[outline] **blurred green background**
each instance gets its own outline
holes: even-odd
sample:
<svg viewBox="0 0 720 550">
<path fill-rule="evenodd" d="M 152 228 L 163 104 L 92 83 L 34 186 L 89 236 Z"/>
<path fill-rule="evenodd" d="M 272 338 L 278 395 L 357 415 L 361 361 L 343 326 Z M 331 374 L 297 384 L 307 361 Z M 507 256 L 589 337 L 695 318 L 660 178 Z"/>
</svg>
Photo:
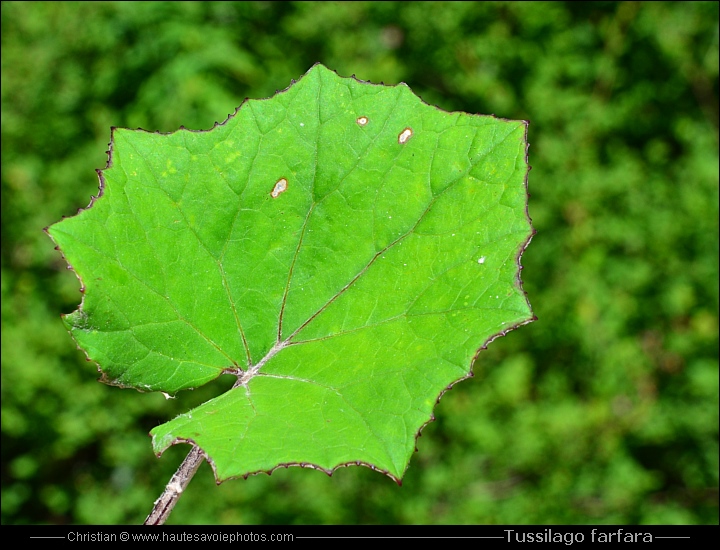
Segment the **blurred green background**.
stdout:
<svg viewBox="0 0 720 550">
<path fill-rule="evenodd" d="M 424 430 L 402 487 L 366 468 L 343 468 L 332 475 L 294 468 L 215 486 L 209 466 L 202 467 L 174 511 L 169 523 L 718 523 L 718 3 L 262 3 L 4 2 L 2 6 L 2 523 L 141 523 L 189 447 L 177 445 L 158 460 L 151 452 L 148 430 L 227 388 L 225 379 L 175 399 L 99 385 L 95 366 L 86 362 L 61 324 L 59 314 L 74 311 L 80 300 L 79 283 L 41 229 L 87 205 L 98 184 L 94 169 L 104 167 L 111 125 L 171 132 L 181 126 L 203 130 L 226 118 L 246 97 L 268 97 L 319 61 L 343 75 L 392 84 L 404 81 L 427 102 L 441 108 L 530 120 L 530 213 L 538 233 L 523 257 L 525 288 L 539 320 L 494 342 L 475 364 L 476 376 L 446 394 L 436 409 L 437 421 Z"/>
</svg>

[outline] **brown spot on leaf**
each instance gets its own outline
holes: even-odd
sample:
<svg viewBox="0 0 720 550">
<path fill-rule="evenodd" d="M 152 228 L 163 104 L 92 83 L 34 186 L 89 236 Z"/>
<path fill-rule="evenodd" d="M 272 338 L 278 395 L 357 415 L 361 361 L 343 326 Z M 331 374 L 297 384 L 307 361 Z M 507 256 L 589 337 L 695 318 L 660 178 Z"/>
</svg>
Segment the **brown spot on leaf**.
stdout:
<svg viewBox="0 0 720 550">
<path fill-rule="evenodd" d="M 404 144 L 411 138 L 413 134 L 413 130 L 411 128 L 407 127 L 399 134 L 398 139 L 398 143 L 400 144 Z"/>
<path fill-rule="evenodd" d="M 282 193 L 287 190 L 288 182 L 286 178 L 280 178 L 276 183 L 271 193 L 272 198 L 276 198 Z"/>
</svg>

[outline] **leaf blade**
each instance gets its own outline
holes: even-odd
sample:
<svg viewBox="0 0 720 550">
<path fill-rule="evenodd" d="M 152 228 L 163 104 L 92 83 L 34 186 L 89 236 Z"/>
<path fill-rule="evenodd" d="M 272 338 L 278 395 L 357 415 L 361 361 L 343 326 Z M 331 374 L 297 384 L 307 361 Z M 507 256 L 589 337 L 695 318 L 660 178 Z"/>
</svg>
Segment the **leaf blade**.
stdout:
<svg viewBox="0 0 720 550">
<path fill-rule="evenodd" d="M 295 85 L 270 99 L 246 101 L 225 123 L 208 132 L 180 131 L 170 135 L 114 130 L 110 165 L 100 174 L 106 191 L 93 207 L 48 229 L 88 289 L 79 310 L 64 319 L 79 345 L 101 366 L 108 382 L 145 390 L 173 392 L 205 383 L 223 372 L 239 372 L 239 387 L 151 431 L 157 454 L 175 442 L 191 441 L 203 448 L 220 480 L 291 464 L 311 465 L 329 472 L 344 464 L 369 464 L 399 481 L 406 469 L 420 429 L 432 418 L 433 405 L 450 385 L 468 376 L 479 347 L 534 317 L 519 281 L 519 258 L 533 233 L 526 209 L 526 123 L 460 113 L 446 113 L 425 104 L 404 85 L 385 87 L 343 78 L 317 64 Z"/>
</svg>

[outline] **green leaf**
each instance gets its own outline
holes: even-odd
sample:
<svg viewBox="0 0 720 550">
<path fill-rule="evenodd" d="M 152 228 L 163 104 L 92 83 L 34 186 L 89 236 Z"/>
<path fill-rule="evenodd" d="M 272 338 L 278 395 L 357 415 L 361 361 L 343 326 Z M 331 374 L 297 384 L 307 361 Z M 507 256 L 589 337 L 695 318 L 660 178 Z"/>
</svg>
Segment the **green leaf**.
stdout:
<svg viewBox="0 0 720 550">
<path fill-rule="evenodd" d="M 239 376 L 234 389 L 151 431 L 157 454 L 176 442 L 194 442 L 204 451 L 220 480 L 297 464 L 331 472 L 340 465 L 365 464 L 400 480 L 407 467 L 420 429 L 432 419 L 433 406 L 450 385 L 470 375 L 474 356 L 494 338 L 534 318 L 519 279 L 519 258 L 533 233 L 527 213 L 526 123 L 463 113 L 448 113 L 423 103 L 406 85 L 375 85 L 340 76 L 317 64 L 302 79 L 271 99 L 247 101 L 224 123 L 204 132 L 181 130 L 167 135 L 113 128 L 109 165 L 100 172 L 101 194 L 89 207 L 47 230 L 81 280 L 85 296 L 79 309 L 63 319 L 78 344 L 102 369 L 104 381 L 118 386 L 171 393 L 199 386 L 227 372 Z"/>
</svg>

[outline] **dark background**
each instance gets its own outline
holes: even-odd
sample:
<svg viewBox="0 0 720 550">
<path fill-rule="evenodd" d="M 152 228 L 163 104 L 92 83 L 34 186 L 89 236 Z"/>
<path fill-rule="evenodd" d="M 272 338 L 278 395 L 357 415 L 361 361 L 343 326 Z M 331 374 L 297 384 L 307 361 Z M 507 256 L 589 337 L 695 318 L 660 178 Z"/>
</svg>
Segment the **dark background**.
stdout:
<svg viewBox="0 0 720 550">
<path fill-rule="evenodd" d="M 530 213 L 538 233 L 523 257 L 525 288 L 539 320 L 494 342 L 477 360 L 474 379 L 457 385 L 436 408 L 437 421 L 424 429 L 402 487 L 366 468 L 344 468 L 332 475 L 294 468 L 215 486 L 209 466 L 203 465 L 170 518 L 173 523 L 718 523 L 718 3 L 702 3 L 133 3 L 3 2 L 2 13 L 2 523 L 140 523 L 188 449 L 181 445 L 155 459 L 147 431 L 223 390 L 224 380 L 172 400 L 98 384 L 95 366 L 86 362 L 61 324 L 59 314 L 73 311 L 80 301 L 79 284 L 41 229 L 87 204 L 99 185 L 94 169 L 104 167 L 111 125 L 171 132 L 181 126 L 203 130 L 224 119 L 247 97 L 263 98 L 285 87 L 319 61 L 343 75 L 392 84 L 404 81 L 427 102 L 441 108 L 530 120 Z"/>
</svg>

